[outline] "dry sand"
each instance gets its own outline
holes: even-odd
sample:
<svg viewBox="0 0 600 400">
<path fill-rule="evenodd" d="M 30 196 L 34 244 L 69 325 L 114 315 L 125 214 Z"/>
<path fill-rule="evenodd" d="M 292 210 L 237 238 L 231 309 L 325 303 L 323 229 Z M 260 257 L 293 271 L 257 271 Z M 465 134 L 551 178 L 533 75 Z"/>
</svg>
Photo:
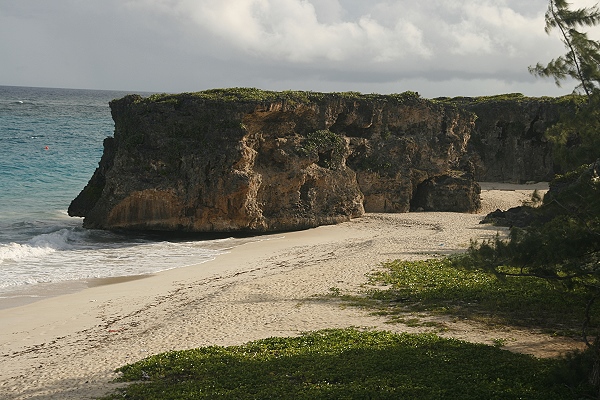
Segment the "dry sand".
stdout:
<svg viewBox="0 0 600 400">
<path fill-rule="evenodd" d="M 432 330 L 443 336 L 490 344 L 496 339 L 505 340 L 507 349 L 533 354 L 540 357 L 553 356 L 579 346 L 577 342 L 532 332 L 508 328 L 497 330 L 463 321 L 445 320 L 447 330 L 438 333 L 439 328 L 413 328 L 400 324 L 387 324 L 384 318 L 369 315 L 366 311 L 315 296 L 329 293 L 331 287 L 346 292 L 357 292 L 366 281 L 365 274 L 377 268 L 381 262 L 397 259 L 419 259 L 443 256 L 467 248 L 470 240 L 494 237 L 499 228 L 478 224 L 483 215 L 498 208 L 507 209 L 529 199 L 534 189 L 546 189 L 545 185 L 505 185 L 482 183 L 483 211 L 477 214 L 437 213 L 373 214 L 334 226 L 325 226 L 304 231 L 265 236 L 263 241 L 245 244 L 207 263 L 168 271 L 141 279 L 114 281 L 29 304 L 0 310 L 0 399 L 85 399 L 103 395 L 117 386 L 115 368 L 159 352 L 210 345 L 236 345 L 267 337 L 296 335 L 302 332 L 326 328 L 363 327 L 405 332 Z"/>
</svg>

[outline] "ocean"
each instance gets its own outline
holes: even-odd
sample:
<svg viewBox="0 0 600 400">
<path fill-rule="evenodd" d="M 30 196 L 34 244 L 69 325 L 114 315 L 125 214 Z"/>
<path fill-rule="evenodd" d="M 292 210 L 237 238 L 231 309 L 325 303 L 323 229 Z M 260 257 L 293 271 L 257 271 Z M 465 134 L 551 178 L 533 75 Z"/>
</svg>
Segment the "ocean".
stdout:
<svg viewBox="0 0 600 400">
<path fill-rule="evenodd" d="M 137 234 L 118 234 L 105 231 L 82 229 L 82 219 L 69 217 L 67 213 L 68 206 L 90 179 L 102 155 L 104 138 L 112 136 L 114 128 L 108 103 L 112 99 L 124 97 L 128 92 L 0 86 L 0 300 L 26 296 L 31 298 L 40 297 L 49 285 L 73 282 L 84 282 L 91 279 L 151 274 L 160 271 L 205 262 L 250 239 L 227 238 L 208 240 L 185 238 L 177 239 Z"/>
</svg>

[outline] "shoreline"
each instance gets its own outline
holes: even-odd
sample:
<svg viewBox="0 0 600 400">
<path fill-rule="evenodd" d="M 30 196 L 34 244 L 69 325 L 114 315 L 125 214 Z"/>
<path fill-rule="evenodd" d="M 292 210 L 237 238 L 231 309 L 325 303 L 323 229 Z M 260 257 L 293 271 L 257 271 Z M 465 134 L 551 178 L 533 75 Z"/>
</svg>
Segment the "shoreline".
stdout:
<svg viewBox="0 0 600 400">
<path fill-rule="evenodd" d="M 23 287 L 8 291 L 0 294 L 0 310 L 24 306 L 38 301 L 42 301 L 50 298 L 75 293 L 90 288 L 121 283 L 149 277 L 152 274 L 144 274 L 142 275 L 132 275 L 109 277 L 96 278 L 68 281 L 48 283 L 42 283 L 30 286 Z"/>
<path fill-rule="evenodd" d="M 189 264 L 177 266 L 172 266 L 153 272 L 140 272 L 130 275 L 125 275 L 103 276 L 51 282 L 43 282 L 31 284 L 27 284 L 0 289 L 0 310 L 29 304 L 65 294 L 69 294 L 97 286 L 123 282 L 151 276 L 173 269 L 183 268 L 211 261 L 234 248 L 250 242 L 267 240 L 268 235 L 242 236 L 236 236 L 228 235 L 224 238 L 218 237 L 223 235 L 217 235 L 214 237 L 207 237 L 202 239 L 198 239 L 197 242 L 203 242 L 202 248 L 212 251 L 216 250 L 219 253 L 211 255 L 211 258 L 207 258 Z M 220 242 L 225 238 L 228 242 Z"/>
<path fill-rule="evenodd" d="M 77 292 L 88 288 L 144 278 L 165 272 L 165 270 L 154 273 L 137 275 L 129 275 L 93 278 L 65 281 L 33 284 L 9 289 L 4 292 L 0 292 L 0 310 L 22 306 L 54 297 Z M 520 205 L 519 201 L 526 199 L 535 190 L 546 191 L 548 187 L 548 182 L 540 182 L 524 184 L 499 183 L 494 182 L 480 182 L 484 203 L 481 211 L 477 213 L 483 215 L 502 207 L 507 204 Z M 234 247 L 255 241 L 271 240 L 274 235 L 283 235 L 287 233 L 267 233 L 269 234 L 249 236 L 253 238 L 247 242 L 242 241 Z M 495 200 L 485 194 L 491 191 L 498 191 L 505 192 L 503 202 L 496 204 Z M 222 251 L 227 252 L 231 248 L 226 248 Z M 190 265 L 174 268 L 186 268 Z M 220 258 L 222 254 L 215 256 Z"/>
<path fill-rule="evenodd" d="M 265 240 L 246 243 L 202 264 L 168 270 L 144 278 L 94 286 L 75 292 L 0 311 L 0 391 L 6 399 L 84 399 L 103 395 L 115 388 L 115 368 L 161 352 L 212 345 L 229 346 L 274 336 L 294 336 L 302 332 L 328 328 L 364 327 L 401 332 L 423 332 L 433 328 L 387 324 L 385 319 L 353 307 L 345 307 L 335 301 L 322 298 L 333 289 L 356 293 L 366 281 L 365 274 L 377 269 L 382 262 L 398 259 L 414 260 L 448 255 L 467 248 L 471 239 L 493 238 L 502 229 L 478 224 L 487 209 L 478 214 L 436 213 L 372 214 L 336 225 L 330 225 L 306 230 L 266 236 Z M 450 329 L 438 335 L 470 341 L 491 344 L 498 338 L 506 339 L 506 349 L 542 356 L 553 356 L 578 346 L 576 341 L 513 329 L 494 330 L 461 321 L 445 321 Z M 516 201 L 527 200 L 533 188 L 481 191 L 487 207 L 520 205 Z"/>
</svg>

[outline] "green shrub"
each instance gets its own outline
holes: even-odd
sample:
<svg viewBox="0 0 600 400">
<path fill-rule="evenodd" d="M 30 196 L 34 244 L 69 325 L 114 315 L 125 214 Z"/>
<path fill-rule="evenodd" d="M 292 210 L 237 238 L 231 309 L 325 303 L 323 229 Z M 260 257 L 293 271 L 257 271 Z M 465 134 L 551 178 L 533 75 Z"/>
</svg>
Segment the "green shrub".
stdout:
<svg viewBox="0 0 600 400">
<path fill-rule="evenodd" d="M 432 334 L 396 334 L 378 331 L 360 331 L 353 329 L 336 329 L 308 333 L 298 337 L 264 339 L 240 346 L 226 347 L 212 346 L 198 349 L 160 354 L 119 369 L 123 374 L 122 381 L 136 382 L 105 399 L 125 398 L 130 399 L 330 399 L 463 399 L 564 399 L 570 395 L 565 387 L 552 384 L 548 378 L 557 361 L 536 359 L 530 356 L 512 353 L 495 347 L 442 338 Z"/>
<path fill-rule="evenodd" d="M 325 168 L 332 169 L 337 169 L 341 167 L 345 150 L 345 143 L 342 137 L 328 130 L 320 130 L 309 133 L 302 142 L 298 151 L 302 156 L 314 157 L 318 158 L 317 164 Z"/>
</svg>

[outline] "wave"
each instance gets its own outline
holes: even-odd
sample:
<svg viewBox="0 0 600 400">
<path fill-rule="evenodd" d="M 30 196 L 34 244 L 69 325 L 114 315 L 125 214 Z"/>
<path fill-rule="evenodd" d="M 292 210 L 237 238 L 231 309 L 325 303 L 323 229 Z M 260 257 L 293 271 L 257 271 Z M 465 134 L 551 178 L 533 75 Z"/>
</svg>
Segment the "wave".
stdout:
<svg viewBox="0 0 600 400">
<path fill-rule="evenodd" d="M 78 227 L 64 227 L 50 232 L 40 233 L 21 243 L 15 242 L 0 244 L 0 293 L 6 290 L 11 290 L 27 285 L 119 276 L 142 275 L 207 262 L 239 245 L 261 239 L 255 238 L 227 238 L 208 240 L 163 240 L 155 238 L 121 235 L 106 231 L 88 230 Z"/>
<path fill-rule="evenodd" d="M 26 244 L 10 243 L 6 245 L 0 245 L 0 264 L 2 264 L 11 261 L 20 261 L 29 258 L 38 258 L 48 254 L 56 250 L 50 248 L 44 247 L 34 247 Z"/>
<path fill-rule="evenodd" d="M 45 233 L 35 236 L 25 243 L 16 243 L 0 244 L 0 264 L 9 261 L 16 261 L 34 258 L 39 258 L 57 251 L 71 249 L 75 248 L 78 241 L 80 242 L 84 235 L 71 228 L 65 228 L 49 233 Z"/>
</svg>

